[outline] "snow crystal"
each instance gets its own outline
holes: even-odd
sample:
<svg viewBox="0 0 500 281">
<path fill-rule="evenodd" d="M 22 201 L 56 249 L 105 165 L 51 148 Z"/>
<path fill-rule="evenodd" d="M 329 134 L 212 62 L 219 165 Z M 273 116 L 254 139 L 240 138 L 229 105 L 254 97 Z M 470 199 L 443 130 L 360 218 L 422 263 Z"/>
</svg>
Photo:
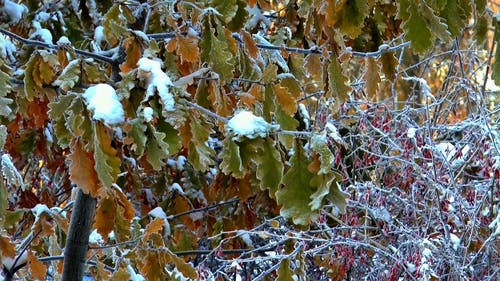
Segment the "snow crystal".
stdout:
<svg viewBox="0 0 500 281">
<path fill-rule="evenodd" d="M 89 236 L 89 243 L 93 243 L 102 244 L 104 243 L 104 241 L 102 237 L 97 231 L 96 229 L 94 230 L 93 230 Z"/>
<path fill-rule="evenodd" d="M 8 59 L 13 62 L 15 61 L 15 59 L 14 55 L 17 51 L 17 49 L 13 43 L 8 39 L 1 34 L 0 35 L 0 53 L 3 59 Z"/>
<path fill-rule="evenodd" d="M 32 212 L 35 217 L 35 221 L 38 220 L 39 216 L 44 213 L 48 213 L 49 214 L 51 213 L 49 208 L 44 204 L 38 204 L 33 208 L 31 210 Z"/>
<path fill-rule="evenodd" d="M 118 124 L 124 122 L 124 111 L 120 100 L 115 91 L 114 88 L 107 84 L 99 84 L 88 88 L 83 95 L 88 105 L 88 109 L 94 112 L 93 118 L 97 120 L 102 120 L 105 124 L 112 125 Z"/>
<path fill-rule="evenodd" d="M 7 15 L 10 21 L 10 23 L 17 23 L 22 19 L 24 14 L 28 12 L 28 8 L 24 5 L 22 4 L 18 4 L 14 2 L 9 0 L 5 0 L 4 2 L 3 13 Z"/>
<path fill-rule="evenodd" d="M 226 130 L 234 134 L 233 140 L 240 140 L 242 137 L 246 137 L 252 139 L 259 137 L 263 138 L 267 136 L 270 132 L 278 129 L 280 127 L 277 125 L 272 125 L 268 123 L 261 117 L 257 117 L 252 113 L 244 110 L 239 112 L 228 121 L 227 125 Z"/>
<path fill-rule="evenodd" d="M 152 60 L 148 58 L 141 58 L 138 62 L 138 70 L 152 73 L 148 78 L 147 84 L 148 84 L 146 92 L 146 99 L 154 95 L 156 89 L 164 106 L 165 111 L 173 111 L 176 109 L 174 108 L 175 102 L 173 96 L 169 91 L 169 87 L 173 85 L 170 79 L 166 73 L 162 71 L 161 66 L 161 62 L 157 60 Z"/>
<path fill-rule="evenodd" d="M 33 21 L 33 27 L 37 30 L 29 37 L 35 38 L 37 37 L 42 41 L 49 44 L 52 44 L 53 38 L 53 37 L 51 33 L 48 29 L 42 28 L 39 22 L 37 21 Z"/>
<path fill-rule="evenodd" d="M 151 122 L 153 120 L 154 110 L 150 107 L 145 107 L 143 110 L 143 115 L 146 121 L 147 122 Z"/>
</svg>

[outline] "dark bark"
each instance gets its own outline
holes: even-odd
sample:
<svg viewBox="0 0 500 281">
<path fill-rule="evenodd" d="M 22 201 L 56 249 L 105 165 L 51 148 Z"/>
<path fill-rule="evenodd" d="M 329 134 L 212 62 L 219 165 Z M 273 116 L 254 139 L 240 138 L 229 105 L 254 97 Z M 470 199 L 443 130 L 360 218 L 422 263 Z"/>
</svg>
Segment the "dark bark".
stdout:
<svg viewBox="0 0 500 281">
<path fill-rule="evenodd" d="M 88 243 L 94 216 L 96 205 L 96 199 L 89 194 L 85 194 L 79 189 L 73 208 L 64 254 L 64 263 L 62 281 L 77 281 L 82 280 L 86 262 L 86 256 L 88 249 Z"/>
</svg>

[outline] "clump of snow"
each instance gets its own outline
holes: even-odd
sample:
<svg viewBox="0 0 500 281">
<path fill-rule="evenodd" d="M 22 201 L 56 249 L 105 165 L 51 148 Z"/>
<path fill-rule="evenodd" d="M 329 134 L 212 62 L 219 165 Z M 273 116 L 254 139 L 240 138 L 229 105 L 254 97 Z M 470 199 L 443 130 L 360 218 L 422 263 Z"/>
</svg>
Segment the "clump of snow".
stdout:
<svg viewBox="0 0 500 281">
<path fill-rule="evenodd" d="M 227 124 L 226 129 L 227 132 L 234 134 L 233 140 L 239 140 L 244 137 L 246 137 L 250 139 L 254 139 L 259 137 L 262 138 L 266 137 L 269 133 L 278 129 L 279 129 L 279 125 L 272 125 L 268 123 L 261 117 L 256 117 L 253 113 L 248 111 L 242 110 L 236 114 L 231 118 Z"/>
<path fill-rule="evenodd" d="M 3 35 L 1 33 L 0 35 L 0 53 L 2 58 L 4 59 L 8 59 L 12 62 L 16 61 L 14 55 L 17 51 L 17 49 L 13 43 Z"/>
<path fill-rule="evenodd" d="M 139 71 L 149 72 L 149 76 L 147 82 L 146 99 L 154 95 L 156 89 L 166 112 L 167 111 L 173 111 L 176 109 L 174 107 L 175 103 L 173 95 L 169 92 L 169 87 L 173 85 L 171 80 L 167 74 L 161 69 L 161 62 L 157 60 L 154 60 L 147 58 L 142 57 L 138 62 L 138 67 Z"/>
<path fill-rule="evenodd" d="M 455 155 L 457 151 L 456 147 L 452 144 L 448 142 L 441 142 L 443 143 L 436 144 L 436 149 L 448 160 L 446 161 L 451 161 Z"/>
<path fill-rule="evenodd" d="M 347 143 L 343 140 L 336 126 L 331 122 L 327 122 L 327 123 L 325 126 L 325 130 L 328 136 L 333 139 L 336 143 L 343 145 L 345 147 L 347 147 Z"/>
<path fill-rule="evenodd" d="M 245 25 L 245 29 L 254 29 L 260 23 L 266 26 L 270 26 L 271 23 L 269 19 L 261 12 L 260 8 L 256 5 L 254 5 L 251 9 L 248 5 L 246 8 L 247 12 L 252 16 L 247 22 Z"/>
<path fill-rule="evenodd" d="M 131 281 L 145 281 L 146 279 L 140 274 L 136 273 L 136 272 L 130 264 L 128 265 L 127 266 L 127 271 L 129 272 L 130 278 Z"/>
<path fill-rule="evenodd" d="M 279 50 L 272 50 L 267 52 L 271 53 L 270 54 L 270 62 L 274 62 L 284 70 L 284 72 L 288 72 L 290 71 L 288 65 L 286 61 L 282 56 Z M 259 34 L 254 34 L 254 39 L 255 37 L 256 42 L 267 46 L 273 46 L 269 41 L 262 36 L 258 35 Z"/>
<path fill-rule="evenodd" d="M 407 133 L 407 137 L 411 139 L 415 138 L 416 131 L 417 129 L 413 127 L 409 128 L 408 127 Z"/>
<path fill-rule="evenodd" d="M 101 43 L 105 41 L 104 28 L 103 26 L 97 26 L 94 31 L 94 35 L 93 39 L 92 44 L 93 49 L 97 51 L 101 51 Z"/>
<path fill-rule="evenodd" d="M 53 37 L 51 33 L 48 29 L 42 28 L 40 23 L 37 21 L 33 21 L 33 27 L 34 27 L 36 31 L 30 36 L 33 38 L 38 38 L 42 41 L 49 44 L 52 44 L 53 40 Z"/>
<path fill-rule="evenodd" d="M 150 107 L 145 107 L 143 110 L 143 115 L 146 121 L 147 122 L 151 122 L 153 120 L 154 110 Z"/>
<path fill-rule="evenodd" d="M 35 20 L 42 23 L 48 21 L 51 17 L 52 16 L 48 13 L 44 11 L 42 11 L 38 12 L 35 16 Z"/>
<path fill-rule="evenodd" d="M 170 227 L 167 216 L 163 209 L 160 207 L 156 207 L 148 213 L 151 216 L 155 218 L 159 218 L 164 220 L 165 224 L 165 231 L 167 235 L 170 235 L 171 231 L 170 232 Z"/>
<path fill-rule="evenodd" d="M 40 216 L 44 213 L 46 213 L 51 214 L 50 209 L 44 204 L 37 204 L 36 206 L 31 209 L 31 211 L 35 217 L 35 221 L 37 221 Z"/>
<path fill-rule="evenodd" d="M 67 38 L 69 37 L 63 36 L 62 36 L 58 39 L 57 44 L 58 45 L 71 45 L 71 43 L 69 39 Z"/>
<path fill-rule="evenodd" d="M 304 104 L 300 104 L 298 105 L 300 114 L 301 115 L 306 128 L 308 131 L 310 124 L 310 116 L 308 111 Z"/>
<path fill-rule="evenodd" d="M 99 84 L 88 88 L 83 95 L 88 105 L 88 109 L 94 112 L 93 119 L 100 120 L 109 125 L 115 125 L 124 122 L 124 111 L 121 103 L 119 97 L 118 97 L 114 88 L 107 84 Z"/>
<path fill-rule="evenodd" d="M 8 185 L 17 185 L 21 186 L 22 190 L 24 190 L 24 185 L 23 178 L 17 169 L 14 165 L 9 154 L 6 153 L 2 155 L 1 160 L 2 172 L 3 176 L 6 180 Z"/>
<path fill-rule="evenodd" d="M 458 249 L 460 245 L 460 238 L 456 235 L 452 233 L 450 233 L 450 241 L 452 245 L 452 247 L 455 251 L 458 250 Z"/>
<path fill-rule="evenodd" d="M 4 5 L 2 9 L 3 13 L 10 19 L 9 23 L 13 23 L 13 24 L 17 23 L 22 20 L 23 16 L 28 12 L 28 8 L 23 4 L 18 4 L 14 2 L 9 0 L 4 0 Z"/>
<path fill-rule="evenodd" d="M 104 241 L 102 237 L 97 231 L 96 229 L 94 230 L 93 230 L 89 236 L 89 243 L 93 243 L 102 244 L 104 243 Z"/>
<path fill-rule="evenodd" d="M 184 195 L 185 194 L 181 186 L 177 183 L 173 183 L 170 187 L 170 191 L 175 191 L 182 195 Z"/>
</svg>

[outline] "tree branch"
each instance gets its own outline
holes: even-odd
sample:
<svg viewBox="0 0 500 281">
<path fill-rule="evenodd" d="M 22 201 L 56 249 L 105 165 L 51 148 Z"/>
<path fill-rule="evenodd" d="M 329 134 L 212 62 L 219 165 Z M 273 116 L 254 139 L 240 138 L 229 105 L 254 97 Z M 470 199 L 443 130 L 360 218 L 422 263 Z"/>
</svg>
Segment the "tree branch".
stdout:
<svg viewBox="0 0 500 281">
<path fill-rule="evenodd" d="M 47 49 L 55 50 L 60 49 L 60 46 L 36 40 L 27 39 L 9 31 L 2 28 L 0 28 L 0 33 L 8 36 L 13 39 L 18 41 L 26 45 L 40 47 Z M 115 64 L 116 62 L 115 60 L 109 57 L 103 56 L 95 53 L 74 48 L 73 51 L 77 54 L 87 57 L 93 58 L 97 60 L 111 64 Z"/>
</svg>

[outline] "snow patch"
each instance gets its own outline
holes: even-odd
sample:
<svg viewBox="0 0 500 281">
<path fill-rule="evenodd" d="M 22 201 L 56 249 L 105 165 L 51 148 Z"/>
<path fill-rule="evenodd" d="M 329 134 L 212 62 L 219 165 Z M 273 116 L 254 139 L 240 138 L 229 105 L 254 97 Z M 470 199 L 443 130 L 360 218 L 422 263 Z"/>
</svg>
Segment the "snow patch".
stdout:
<svg viewBox="0 0 500 281">
<path fill-rule="evenodd" d="M 157 60 L 154 60 L 147 58 L 142 57 L 137 63 L 139 71 L 148 72 L 150 73 L 148 77 L 147 82 L 146 99 L 154 95 L 156 89 L 163 104 L 165 111 L 173 111 L 176 109 L 174 107 L 175 103 L 173 95 L 169 91 L 170 86 L 173 86 L 172 82 L 168 75 L 161 69 L 161 62 Z"/>
<path fill-rule="evenodd" d="M 170 227 L 167 216 L 163 209 L 161 207 L 157 207 L 153 209 L 148 213 L 148 214 L 154 218 L 159 218 L 164 220 L 165 226 L 165 231 L 167 235 L 170 235 L 171 232 Z"/>
<path fill-rule="evenodd" d="M 48 213 L 50 215 L 51 213 L 49 208 L 44 204 L 38 204 L 30 210 L 32 211 L 32 212 L 35 217 L 35 221 L 37 221 L 40 216 L 44 213 Z"/>
<path fill-rule="evenodd" d="M 452 245 L 452 248 L 456 251 L 457 251 L 460 245 L 460 238 L 456 235 L 452 233 L 450 233 L 450 241 Z"/>
<path fill-rule="evenodd" d="M 25 188 L 24 185 L 23 178 L 17 169 L 14 165 L 9 154 L 6 153 L 2 155 L 1 160 L 2 172 L 3 176 L 6 180 L 8 185 L 17 185 L 21 186 L 21 187 L 24 192 Z"/>
<path fill-rule="evenodd" d="M 145 107 L 143 110 L 143 114 L 144 118 L 146 121 L 147 122 L 151 122 L 153 120 L 154 110 L 150 107 Z"/>
<path fill-rule="evenodd" d="M 53 38 L 52 34 L 51 33 L 48 29 L 42 28 L 40 23 L 37 21 L 33 21 L 33 27 L 34 27 L 36 31 L 29 37 L 32 38 L 38 38 L 42 41 L 48 44 L 52 44 Z"/>
<path fill-rule="evenodd" d="M 10 21 L 8 22 L 15 24 L 22 20 L 23 16 L 28 12 L 28 7 L 23 4 L 18 4 L 14 2 L 9 0 L 4 0 L 4 5 L 2 11 L 5 15 L 6 14 Z"/>
<path fill-rule="evenodd" d="M 63 36 L 62 36 L 58 39 L 57 44 L 57 45 L 61 46 L 62 45 L 71 45 L 71 43 L 69 39 L 67 38 L 69 37 Z"/>
<path fill-rule="evenodd" d="M 89 243 L 102 244 L 104 243 L 104 241 L 102 237 L 97 231 L 98 230 L 94 229 L 89 236 Z"/>
<path fill-rule="evenodd" d="M 15 60 L 15 56 L 14 55 L 17 51 L 17 49 L 13 43 L 3 35 L 1 33 L 0 35 L 0 54 L 3 59 L 8 59 L 12 62 L 16 61 Z"/>
<path fill-rule="evenodd" d="M 262 138 L 266 137 L 269 133 L 278 129 L 279 129 L 279 125 L 272 125 L 268 123 L 261 117 L 256 117 L 253 113 L 248 111 L 244 110 L 240 111 L 231 118 L 227 124 L 226 131 L 234 134 L 233 140 L 239 140 L 244 137 L 246 137 L 250 139 L 254 139 L 259 137 Z"/>
<path fill-rule="evenodd" d="M 107 84 L 98 84 L 87 89 L 83 95 L 88 105 L 88 109 L 94 112 L 93 118 L 97 120 L 101 120 L 108 125 L 114 125 L 119 124 L 124 122 L 124 111 L 121 103 L 119 97 L 118 97 L 114 88 Z"/>
</svg>

